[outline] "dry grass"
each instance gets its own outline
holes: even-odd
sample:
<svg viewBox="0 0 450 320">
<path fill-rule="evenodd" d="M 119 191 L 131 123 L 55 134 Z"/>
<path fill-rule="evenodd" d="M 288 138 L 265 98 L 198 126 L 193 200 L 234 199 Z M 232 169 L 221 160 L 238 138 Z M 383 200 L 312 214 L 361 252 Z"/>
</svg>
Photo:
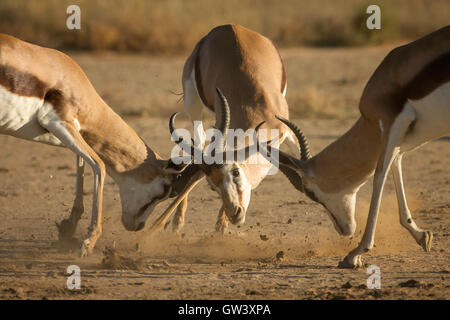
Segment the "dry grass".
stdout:
<svg viewBox="0 0 450 320">
<path fill-rule="evenodd" d="M 375 1 L 364 0 L 348 0 L 344 1 L 324 0 L 307 1 L 295 0 L 278 1 L 274 0 L 230 0 L 226 1 L 194 0 L 187 1 L 179 0 L 130 0 L 126 1 L 114 0 L 42 0 L 38 1 L 20 0 L 1 0 L 0 5 L 0 32 L 10 33 L 26 40 L 57 48 L 73 49 L 106 50 L 160 53 L 187 53 L 201 37 L 216 25 L 228 23 L 238 23 L 255 30 L 273 39 L 278 46 L 285 47 L 304 45 L 334 46 L 368 44 L 410 38 L 416 38 L 445 25 L 450 21 L 450 8 L 447 0 L 416 0 L 376 1 L 380 5 L 382 12 L 382 30 L 369 32 L 365 26 L 366 14 L 364 9 Z M 71 31 L 66 28 L 66 7 L 71 4 L 79 4 L 82 15 L 82 27 L 80 31 Z"/>
</svg>

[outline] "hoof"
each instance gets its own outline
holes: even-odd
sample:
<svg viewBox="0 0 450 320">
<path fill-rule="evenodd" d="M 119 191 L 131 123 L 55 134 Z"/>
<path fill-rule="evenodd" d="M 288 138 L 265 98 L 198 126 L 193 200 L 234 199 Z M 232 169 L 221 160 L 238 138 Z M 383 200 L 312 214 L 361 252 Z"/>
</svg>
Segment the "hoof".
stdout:
<svg viewBox="0 0 450 320">
<path fill-rule="evenodd" d="M 429 231 L 424 231 L 421 240 L 419 241 L 419 245 L 423 248 L 425 252 L 430 252 L 432 247 L 433 233 Z"/>
<path fill-rule="evenodd" d="M 168 226 L 169 226 L 171 221 L 169 219 L 164 226 L 164 230 L 167 230 Z"/>
<path fill-rule="evenodd" d="M 226 232 L 228 228 L 228 222 L 218 221 L 217 222 L 215 228 L 216 233 L 218 234 L 225 235 Z"/>
<path fill-rule="evenodd" d="M 66 219 L 59 224 L 55 222 L 56 225 L 58 230 L 58 235 L 59 241 L 63 241 L 62 242 L 71 240 L 75 230 L 75 228 L 73 224 L 70 220 Z"/>
<path fill-rule="evenodd" d="M 181 234 L 181 229 L 183 228 L 183 224 L 177 223 L 174 222 L 176 221 L 172 222 L 172 232 L 180 236 Z"/>
<path fill-rule="evenodd" d="M 216 234 L 223 236 L 225 235 L 227 228 L 222 226 L 221 224 L 220 226 L 216 226 L 216 230 L 215 228 Z"/>
<path fill-rule="evenodd" d="M 90 254 L 92 253 L 93 249 L 93 247 L 92 247 L 89 239 L 87 239 L 83 241 L 81 248 L 80 256 L 81 258 L 85 258 Z"/>
<path fill-rule="evenodd" d="M 61 239 L 55 243 L 55 246 L 62 252 L 77 252 L 80 247 L 80 242 L 78 239 L 74 238 L 69 238 L 65 239 Z"/>
<path fill-rule="evenodd" d="M 344 258 L 344 260 L 339 262 L 338 267 L 338 268 L 355 269 L 359 268 L 363 266 L 360 255 L 358 255 L 353 258 L 353 259 L 348 256 Z"/>
</svg>

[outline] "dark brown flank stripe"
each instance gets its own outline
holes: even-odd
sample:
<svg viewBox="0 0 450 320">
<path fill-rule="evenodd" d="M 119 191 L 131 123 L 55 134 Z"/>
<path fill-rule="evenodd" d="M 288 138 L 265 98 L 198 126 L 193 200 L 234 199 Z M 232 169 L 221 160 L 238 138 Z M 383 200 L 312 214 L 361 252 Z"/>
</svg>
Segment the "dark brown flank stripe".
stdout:
<svg viewBox="0 0 450 320">
<path fill-rule="evenodd" d="M 0 65 L 0 85 L 4 87 L 9 91 L 20 96 L 35 97 L 42 99 L 50 103 L 59 114 L 64 103 L 63 102 L 64 98 L 62 92 L 57 89 L 52 89 L 44 82 L 32 74 L 20 71 L 12 67 L 5 65 Z"/>
<path fill-rule="evenodd" d="M 5 65 L 0 65 L 0 85 L 4 87 L 9 91 L 20 96 L 35 97 L 42 99 L 45 97 L 48 89 L 48 85 L 33 75 L 25 72 L 20 71 L 12 67 Z"/>
<path fill-rule="evenodd" d="M 398 115 L 403 109 L 407 100 L 409 99 L 414 100 L 418 100 L 428 95 L 444 83 L 450 81 L 450 53 L 444 53 L 428 64 L 419 72 L 416 75 L 408 84 L 402 87 L 392 88 L 389 93 L 385 95 L 382 99 L 385 105 L 389 106 L 390 110 L 394 116 Z"/>
<path fill-rule="evenodd" d="M 416 75 L 416 77 L 406 86 L 405 90 L 405 94 L 406 98 L 413 100 L 417 100 L 422 98 L 426 96 L 435 90 L 440 86 L 445 83 L 450 81 L 450 53 L 445 53 L 430 63 Z"/>
<path fill-rule="evenodd" d="M 170 195 L 172 188 L 170 185 L 164 185 L 164 190 L 162 195 L 158 197 L 154 197 L 150 202 L 143 206 L 141 208 L 138 212 L 136 216 L 136 218 L 138 218 L 143 215 L 148 208 L 149 207 L 156 202 L 164 199 Z"/>
</svg>

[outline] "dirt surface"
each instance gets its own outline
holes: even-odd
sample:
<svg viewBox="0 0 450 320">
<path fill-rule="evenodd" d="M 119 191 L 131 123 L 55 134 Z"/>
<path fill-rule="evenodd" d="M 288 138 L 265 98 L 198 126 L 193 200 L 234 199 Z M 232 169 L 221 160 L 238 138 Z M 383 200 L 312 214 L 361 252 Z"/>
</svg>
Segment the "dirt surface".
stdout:
<svg viewBox="0 0 450 320">
<path fill-rule="evenodd" d="M 441 140 L 431 143 L 404 158 L 405 181 L 410 205 L 418 226 L 435 232 L 434 245 L 431 253 L 425 253 L 399 224 L 392 180 L 388 180 L 377 230 L 375 249 L 364 258 L 365 263 L 378 265 L 381 270 L 381 290 L 366 289 L 367 270 L 341 270 L 336 267 L 341 258 L 357 244 L 367 211 L 371 187 L 370 181 L 360 191 L 357 207 L 358 230 L 354 239 L 342 238 L 334 230 L 323 208 L 296 191 L 282 174 L 267 177 L 253 193 L 245 225 L 239 228 L 232 226 L 224 237 L 215 235 L 213 230 L 220 203 L 217 196 L 203 181 L 191 196 L 185 226 L 180 237 L 175 235 L 169 229 L 150 239 L 145 231 L 134 233 L 125 231 L 120 221 L 120 204 L 117 186 L 108 178 L 105 189 L 104 214 L 104 232 L 93 255 L 81 260 L 76 252 L 63 252 L 56 246 L 57 232 L 54 221 L 60 221 L 69 214 L 75 188 L 75 157 L 69 150 L 22 141 L 8 136 L 0 136 L 1 153 L 0 164 L 0 299 L 267 299 L 375 299 L 448 299 L 450 295 L 449 260 L 450 166 L 450 140 Z M 353 122 L 337 120 L 298 120 L 311 140 L 312 151 L 316 152 L 346 130 Z M 128 119 L 139 134 L 164 156 L 168 156 L 171 145 L 167 143 L 168 133 L 163 119 Z M 86 234 L 90 216 L 92 174 L 87 170 L 85 206 L 86 210 L 75 236 L 80 239 Z M 69 265 L 78 265 L 81 270 L 81 290 L 69 291 L 66 286 L 67 277 L 66 270 Z M 126 260 L 103 262 L 105 246 L 115 247 L 114 254 Z M 154 219 L 164 208 L 165 203 L 159 206 L 150 219 Z"/>
<path fill-rule="evenodd" d="M 357 204 L 358 229 L 353 239 L 339 237 L 322 207 L 295 190 L 282 174 L 267 177 L 253 193 L 245 224 L 239 228 L 231 225 L 226 236 L 215 235 L 214 228 L 220 204 L 218 196 L 203 181 L 191 194 L 184 228 L 178 237 L 170 229 L 150 238 L 147 231 L 152 221 L 169 205 L 168 200 L 156 208 L 143 231 L 136 233 L 126 231 L 120 222 L 121 210 L 118 187 L 107 177 L 104 194 L 104 231 L 93 254 L 86 259 L 80 259 L 77 251 L 61 250 L 57 244 L 57 229 L 55 224 L 69 215 L 75 192 L 75 155 L 68 150 L 20 140 L 0 134 L 0 299 L 356 299 L 448 299 L 450 295 L 449 238 L 450 204 L 450 139 L 432 142 L 404 157 L 403 165 L 407 197 L 415 222 L 422 228 L 434 232 L 434 244 L 430 253 L 425 253 L 400 224 L 392 178 L 387 181 L 376 236 L 376 248 L 362 258 L 366 267 L 358 270 L 337 269 L 338 262 L 358 244 L 368 211 L 371 189 L 371 179 L 359 192 Z M 357 103 L 367 78 L 391 47 L 386 47 L 343 49 L 291 49 L 282 51 L 288 74 L 288 101 L 296 122 L 301 125 L 310 142 L 312 152 L 316 153 L 351 127 L 358 114 Z M 125 119 L 150 146 L 164 157 L 168 157 L 172 146 L 167 128 L 168 114 L 183 107 L 171 92 L 181 92 L 180 78 L 184 58 L 75 54 L 74 58 L 83 68 L 101 95 L 121 114 L 141 115 Z M 84 212 L 75 236 L 79 241 L 87 234 L 92 202 L 92 172 L 86 168 Z M 67 290 L 67 267 L 75 264 L 81 269 L 81 290 Z M 368 266 L 374 264 L 381 269 L 381 290 L 369 290 L 366 286 Z M 181 116 L 176 125 L 188 126 Z"/>
</svg>

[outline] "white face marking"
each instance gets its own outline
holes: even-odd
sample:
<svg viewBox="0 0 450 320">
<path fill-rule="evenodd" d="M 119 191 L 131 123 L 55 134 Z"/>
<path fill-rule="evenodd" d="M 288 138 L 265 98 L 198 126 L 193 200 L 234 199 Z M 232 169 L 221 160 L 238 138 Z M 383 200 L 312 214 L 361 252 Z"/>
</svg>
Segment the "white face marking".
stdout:
<svg viewBox="0 0 450 320">
<path fill-rule="evenodd" d="M 241 167 L 237 166 L 225 175 L 223 184 L 227 194 L 231 198 L 233 203 L 238 204 L 246 211 L 248 207 L 250 200 L 252 187 L 248 181 L 247 177 L 244 171 Z M 235 177 L 233 171 L 239 172 L 239 176 Z"/>
<path fill-rule="evenodd" d="M 164 186 L 170 184 L 170 182 L 167 178 L 159 177 L 147 184 L 139 183 L 134 179 L 129 177 L 125 177 L 120 179 L 114 179 L 119 186 L 122 208 L 122 221 L 127 228 L 130 227 L 131 230 L 139 225 L 140 222 L 144 223 L 159 201 L 157 201 L 147 208 L 144 213 L 138 219 L 136 216 L 141 208 L 152 201 L 156 197 L 161 197 L 164 193 Z"/>
<path fill-rule="evenodd" d="M 306 188 L 314 193 L 318 200 L 326 206 L 328 212 L 327 213 L 330 217 L 336 230 L 341 234 L 348 236 L 353 235 L 356 229 L 355 212 L 356 194 L 360 187 L 359 185 L 356 189 L 347 190 L 343 190 L 339 192 L 331 194 L 329 193 L 324 193 L 316 184 L 310 183 L 306 183 Z"/>
<path fill-rule="evenodd" d="M 244 171 L 240 166 L 235 163 L 226 166 L 220 169 L 223 177 L 218 183 L 218 185 L 214 184 L 210 176 L 206 176 L 209 186 L 221 196 L 225 210 L 225 212 L 233 224 L 242 224 L 245 220 L 245 216 L 250 200 L 252 187 L 248 181 Z M 240 212 L 239 216 L 241 220 L 237 221 L 233 221 L 233 219 L 239 208 Z"/>
</svg>

